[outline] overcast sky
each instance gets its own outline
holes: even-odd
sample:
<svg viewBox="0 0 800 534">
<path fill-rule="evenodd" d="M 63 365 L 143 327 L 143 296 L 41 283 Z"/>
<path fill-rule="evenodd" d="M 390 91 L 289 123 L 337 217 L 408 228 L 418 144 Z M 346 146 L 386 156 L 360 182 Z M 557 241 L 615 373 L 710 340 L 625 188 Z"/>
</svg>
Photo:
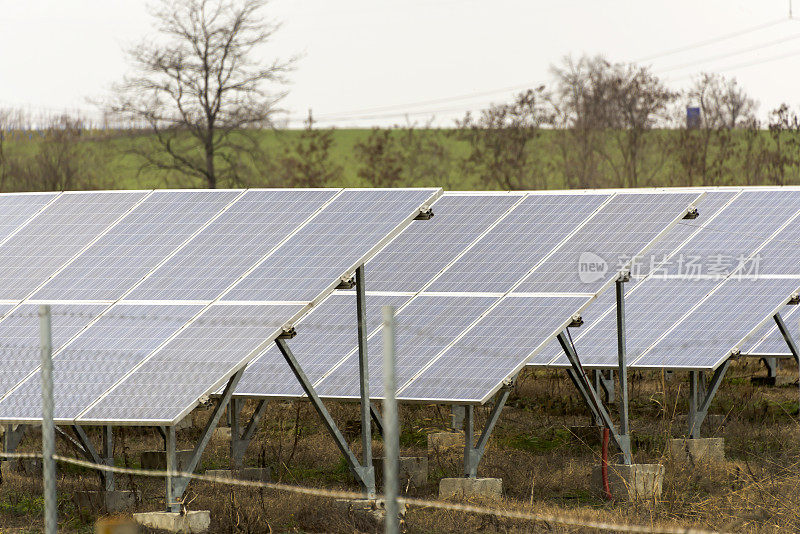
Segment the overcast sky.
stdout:
<svg viewBox="0 0 800 534">
<path fill-rule="evenodd" d="M 685 87 L 697 72 L 710 71 L 735 76 L 759 102 L 762 115 L 783 101 L 800 105 L 800 20 L 789 20 L 789 0 L 626 0 L 563 0 L 554 2 L 511 0 L 408 0 L 391 2 L 378 0 L 273 0 L 265 13 L 284 22 L 273 43 L 261 51 L 265 59 L 302 54 L 284 105 L 293 117 L 302 118 L 310 107 L 316 116 L 340 127 L 425 121 L 435 114 L 439 125 L 446 125 L 469 109 L 478 109 L 490 102 L 507 100 L 516 90 L 550 81 L 549 66 L 569 54 L 604 54 L 613 61 L 644 61 L 675 88 Z M 135 0 L 0 0 L 0 106 L 26 107 L 35 112 L 90 108 L 85 99 L 101 95 L 127 71 L 123 50 L 153 30 L 144 2 Z"/>
</svg>

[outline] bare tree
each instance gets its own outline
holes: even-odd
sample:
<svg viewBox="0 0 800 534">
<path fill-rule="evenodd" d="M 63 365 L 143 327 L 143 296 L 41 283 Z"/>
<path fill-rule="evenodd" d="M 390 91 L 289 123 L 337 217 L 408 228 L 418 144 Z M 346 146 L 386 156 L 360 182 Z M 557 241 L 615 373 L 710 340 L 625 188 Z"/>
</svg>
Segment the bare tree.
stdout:
<svg viewBox="0 0 800 534">
<path fill-rule="evenodd" d="M 745 130 L 754 124 L 755 118 L 756 101 L 750 98 L 734 78 L 728 79 L 721 75 L 704 73 L 700 75 L 680 100 L 681 106 L 676 115 L 678 130 L 673 137 L 673 145 L 675 158 L 681 173 L 678 182 L 682 185 L 705 185 L 726 183 L 735 171 L 733 167 L 736 153 L 741 151 L 741 140 L 748 147 L 753 147 L 746 133 L 736 136 L 734 129 Z M 699 124 L 689 125 L 684 118 L 684 107 L 699 107 L 700 115 Z"/>
<path fill-rule="evenodd" d="M 545 87 L 535 89 L 518 94 L 512 103 L 493 105 L 482 111 L 479 118 L 475 119 L 469 114 L 458 123 L 456 134 L 459 138 L 468 142 L 471 150 L 466 163 L 478 177 L 482 185 L 495 185 L 505 189 L 516 189 L 547 188 L 546 174 L 542 161 L 538 160 L 534 144 L 540 138 L 542 127 L 553 120 L 546 106 Z"/>
<path fill-rule="evenodd" d="M 281 143 L 281 154 L 276 157 L 266 159 L 264 167 L 274 169 L 267 183 L 277 186 L 302 187 L 319 187 L 334 186 L 341 181 L 344 170 L 341 164 L 334 160 L 332 150 L 335 143 L 335 130 L 315 128 L 312 114 L 310 110 L 305 123 L 305 128 L 301 132 L 285 131 L 279 132 Z"/>
<path fill-rule="evenodd" d="M 284 83 L 293 60 L 276 60 L 264 65 L 255 58 L 258 47 L 270 41 L 279 26 L 266 20 L 261 13 L 266 0 L 161 0 L 151 8 L 159 36 L 158 40 L 147 40 L 128 51 L 133 72 L 114 88 L 115 95 L 107 106 L 108 110 L 118 117 L 148 125 L 152 133 L 136 144 L 135 152 L 143 159 L 143 166 L 180 173 L 203 180 L 207 187 L 214 188 L 221 183 L 235 183 L 248 166 L 241 161 L 245 153 L 260 148 L 253 130 L 270 125 L 276 104 L 285 93 L 272 93 L 268 86 Z"/>
</svg>

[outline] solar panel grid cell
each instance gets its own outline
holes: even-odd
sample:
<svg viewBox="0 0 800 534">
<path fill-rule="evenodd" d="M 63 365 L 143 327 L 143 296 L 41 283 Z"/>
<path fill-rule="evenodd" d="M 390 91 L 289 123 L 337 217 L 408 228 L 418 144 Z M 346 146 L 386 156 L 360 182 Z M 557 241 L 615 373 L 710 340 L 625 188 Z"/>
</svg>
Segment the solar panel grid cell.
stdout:
<svg viewBox="0 0 800 534">
<path fill-rule="evenodd" d="M 16 230 L 19 226 L 23 224 L 36 214 L 39 210 L 56 197 L 58 193 L 42 193 L 40 194 L 0 194 L 0 242 L 5 239 Z"/>
</svg>

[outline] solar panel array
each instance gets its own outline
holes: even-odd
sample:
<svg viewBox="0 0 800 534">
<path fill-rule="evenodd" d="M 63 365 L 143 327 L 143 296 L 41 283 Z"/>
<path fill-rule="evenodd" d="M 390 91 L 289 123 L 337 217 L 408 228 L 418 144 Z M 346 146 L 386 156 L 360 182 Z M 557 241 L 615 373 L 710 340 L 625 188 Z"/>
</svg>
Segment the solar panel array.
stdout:
<svg viewBox="0 0 800 534">
<path fill-rule="evenodd" d="M 0 375 L 0 421 L 30 422 L 40 419 L 38 303 L 52 304 L 56 417 L 60 423 L 173 424 L 273 342 L 282 329 L 297 322 L 339 283 L 404 228 L 442 193 L 437 189 L 357 190 L 311 190 L 153 191 L 0 195 L 0 236 L 0 352 L 5 364 Z M 299 263 L 311 263 L 314 272 L 300 269 Z"/>
<path fill-rule="evenodd" d="M 424 223 L 415 223 L 366 264 L 367 304 L 371 325 L 379 324 L 378 304 L 394 300 L 399 306 L 396 331 L 398 396 L 399 400 L 483 403 L 554 337 L 603 289 L 612 283 L 618 266 L 612 262 L 607 272 L 588 282 L 581 279 L 578 270 L 579 256 L 587 247 L 615 262 L 618 256 L 630 259 L 643 251 L 679 221 L 702 193 L 694 191 L 595 192 L 570 193 L 446 194 L 434 204 L 435 218 Z M 298 324 L 298 337 L 288 342 L 303 368 L 313 370 L 309 376 L 322 398 L 353 399 L 359 396 L 355 305 L 326 305 L 339 295 L 332 296 L 305 319 L 316 328 L 349 329 L 349 345 L 337 336 L 331 346 L 321 346 L 316 333 L 305 339 Z M 243 397 L 294 397 L 303 394 L 292 382 L 277 350 L 267 350 L 245 372 L 241 386 L 234 394 Z M 382 388 L 380 328 L 373 328 L 368 344 L 371 395 L 379 398 Z M 543 290 L 533 282 L 540 270 L 556 281 Z M 465 223 L 473 212 L 478 213 L 475 224 L 466 228 Z M 430 263 L 415 260 L 419 257 L 432 259 Z M 476 204 L 486 207 L 476 211 Z"/>
<path fill-rule="evenodd" d="M 626 341 L 630 366 L 636 368 L 714 369 L 734 353 L 772 351 L 779 354 L 788 352 L 783 338 L 770 327 L 772 315 L 782 309 L 793 293 L 800 289 L 800 253 L 796 245 L 800 240 L 800 192 L 796 189 L 748 190 L 710 192 L 699 204 L 700 212 L 709 215 L 704 219 L 681 221 L 659 245 L 661 253 L 628 284 L 626 295 Z M 616 304 L 612 299 L 591 305 L 585 315 L 585 324 L 575 333 L 575 345 L 583 366 L 607 368 L 617 366 Z M 540 365 L 569 366 L 559 347 L 552 343 L 545 352 L 553 357 Z M 758 351 L 753 344 L 766 337 Z M 673 250 L 664 249 L 665 243 L 673 244 Z"/>
</svg>

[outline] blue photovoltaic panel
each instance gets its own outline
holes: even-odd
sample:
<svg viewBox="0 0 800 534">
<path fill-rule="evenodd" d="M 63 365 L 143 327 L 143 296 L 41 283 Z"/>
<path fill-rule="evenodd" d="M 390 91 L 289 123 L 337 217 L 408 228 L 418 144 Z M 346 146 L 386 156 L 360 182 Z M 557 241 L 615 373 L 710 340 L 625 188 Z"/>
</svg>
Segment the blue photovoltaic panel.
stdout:
<svg viewBox="0 0 800 534">
<path fill-rule="evenodd" d="M 791 354 L 789 347 L 776 325 L 774 319 L 771 320 L 754 335 L 750 343 L 747 343 L 748 349 L 742 351 L 743 353 L 764 354 Z M 794 305 L 785 307 L 781 312 L 781 315 L 787 328 L 795 342 L 800 344 L 800 329 L 798 326 L 798 317 L 800 316 L 797 312 L 800 306 Z"/>
<path fill-rule="evenodd" d="M 669 262 L 674 261 L 670 256 L 689 238 L 694 234 L 699 232 L 703 226 L 714 226 L 713 219 L 739 192 L 731 191 L 709 191 L 696 205 L 699 215 L 697 219 L 680 219 L 676 225 L 671 228 L 665 236 L 659 239 L 631 269 L 631 272 L 637 276 L 644 276 L 650 273 L 651 269 L 657 269 L 661 272 Z"/>
<path fill-rule="evenodd" d="M 212 305 L 197 319 L 127 376 L 78 419 L 84 422 L 107 421 L 173 424 L 191 410 L 203 396 L 211 394 L 239 369 L 279 335 L 281 328 L 303 307 L 291 305 Z"/>
<path fill-rule="evenodd" d="M 304 222 L 340 191 L 323 189 L 319 190 L 249 190 L 228 209 L 150 276 L 127 297 L 132 300 L 211 300 L 217 297 Z"/>
<path fill-rule="evenodd" d="M 315 308 L 296 325 L 297 336 L 287 343 L 307 376 L 313 384 L 358 346 L 357 330 L 356 300 L 355 293 L 339 292 L 333 294 Z M 244 397 L 273 396 L 295 397 L 304 395 L 303 391 L 279 350 L 273 344 L 257 359 L 248 366 L 236 390 L 236 395 Z M 385 305 L 400 306 L 412 297 L 366 295 L 368 332 L 380 326 L 382 319 L 381 307 Z"/>
<path fill-rule="evenodd" d="M 800 280 L 759 278 L 751 279 L 729 278 L 712 295 L 689 314 L 671 331 L 640 358 L 632 362 L 634 367 L 713 369 L 728 357 L 730 353 L 755 327 L 784 302 L 800 287 Z"/>
<path fill-rule="evenodd" d="M 552 293 L 596 293 L 626 264 L 662 233 L 674 221 L 681 218 L 692 203 L 699 198 L 698 193 L 619 193 L 598 211 L 576 234 L 571 237 L 551 256 L 530 275 L 515 291 L 527 293 L 545 292 Z M 600 271 L 587 271 L 584 266 L 600 264 Z"/>
<path fill-rule="evenodd" d="M 0 194 L 0 241 L 6 238 L 16 230 L 21 225 L 27 221 L 37 213 L 46 203 L 51 201 L 58 193 L 42 193 L 40 194 Z"/>
<path fill-rule="evenodd" d="M 15 306 L 15 304 L 0 304 L 0 320 L 4 317 L 6 313 L 12 310 Z"/>
<path fill-rule="evenodd" d="M 699 218 L 693 221 L 703 228 L 679 252 L 668 267 L 663 270 L 669 274 L 690 275 L 709 275 L 722 277 L 732 271 L 782 226 L 797 210 L 800 205 L 800 191 L 784 190 L 751 190 L 745 191 L 730 204 L 712 221 L 705 223 Z M 748 263 L 745 268 L 751 270 L 758 267 L 753 263 Z"/>
<path fill-rule="evenodd" d="M 625 327 L 628 361 L 632 362 L 639 356 L 696 304 L 720 283 L 720 280 L 704 279 L 668 279 L 653 277 L 643 282 L 627 295 L 625 301 L 626 322 Z M 601 319 L 597 320 L 588 328 L 584 326 L 573 331 L 574 343 L 583 367 L 613 367 L 618 365 L 618 356 L 615 290 L 610 288 L 605 294 L 613 298 L 611 305 L 606 308 L 607 314 Z M 553 364 L 566 366 L 570 364 L 562 352 L 561 357 Z"/>
<path fill-rule="evenodd" d="M 396 379 L 398 386 L 409 380 L 472 323 L 481 317 L 498 298 L 492 297 L 457 296 L 419 296 L 396 316 Z M 350 398 L 359 396 L 358 355 L 354 354 L 344 364 L 318 384 L 317 391 L 322 397 Z M 368 342 L 368 353 L 371 396 L 378 398 L 383 396 L 382 367 L 382 335 L 376 335 Z"/>
<path fill-rule="evenodd" d="M 530 195 L 465 254 L 451 266 L 430 286 L 429 291 L 472 292 L 506 292 L 521 279 L 560 242 L 609 198 L 610 194 L 565 194 L 552 194 Z"/>
<path fill-rule="evenodd" d="M 0 323 L 0 359 L 2 366 L 0 373 L 0 398 L 28 375 L 39 367 L 41 360 L 41 350 L 39 328 L 39 305 L 23 304 L 3 319 Z M 85 327 L 105 309 L 107 305 L 91 305 L 72 304 L 51 306 L 52 341 L 53 349 L 57 350 Z"/>
<path fill-rule="evenodd" d="M 238 283 L 222 300 L 230 301 L 311 301 L 383 243 L 423 206 L 438 197 L 439 189 L 376 189 L 372 190 L 346 190 L 329 204 L 254 270 Z"/>
<path fill-rule="evenodd" d="M 766 275 L 770 274 L 789 275 L 797 275 L 800 279 L 800 216 L 794 219 L 783 229 L 761 250 L 756 253 L 750 267 L 754 275 Z"/>
<path fill-rule="evenodd" d="M 119 305 L 112 308 L 56 355 L 53 362 L 55 420 L 72 420 L 155 349 L 177 331 L 203 307 L 201 306 L 165 305 Z M 41 419 L 41 376 L 36 372 L 0 403 L 0 420 L 19 420 L 28 421 Z"/>
<path fill-rule="evenodd" d="M 52 276 L 60 268 L 142 199 L 147 194 L 143 192 L 103 192 L 99 193 L 65 193 L 48 206 L 34 219 L 0 247 L 0 300 L 21 300 Z"/>
<path fill-rule="evenodd" d="M 398 400 L 424 400 L 478 402 L 485 402 L 501 385 L 504 380 L 511 378 L 524 366 L 530 356 L 570 321 L 570 317 L 588 301 L 587 297 L 566 296 L 562 297 L 508 297 L 502 301 L 417 378 L 398 393 Z"/>
<path fill-rule="evenodd" d="M 420 290 L 511 207 L 522 198 L 522 194 L 482 195 L 445 195 L 432 206 L 434 216 L 431 220 L 414 222 L 370 261 L 367 267 L 367 287 L 373 291 L 416 292 Z"/>
<path fill-rule="evenodd" d="M 193 234 L 216 215 L 242 192 L 236 191 L 155 191 L 67 267 L 31 297 L 42 300 L 116 300 L 131 288 Z"/>
</svg>

